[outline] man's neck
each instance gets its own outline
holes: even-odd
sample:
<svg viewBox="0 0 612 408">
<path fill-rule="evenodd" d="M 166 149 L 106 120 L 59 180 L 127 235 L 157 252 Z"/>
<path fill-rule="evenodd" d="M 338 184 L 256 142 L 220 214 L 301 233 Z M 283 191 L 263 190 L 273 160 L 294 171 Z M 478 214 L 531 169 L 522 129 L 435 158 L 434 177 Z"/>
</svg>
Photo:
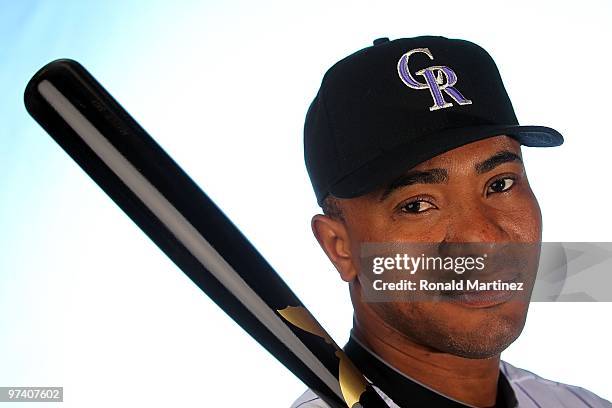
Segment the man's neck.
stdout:
<svg viewBox="0 0 612 408">
<path fill-rule="evenodd" d="M 354 319 L 353 337 L 376 354 L 391 366 L 408 377 L 448 397 L 476 407 L 491 407 L 495 405 L 499 375 L 500 355 L 485 359 L 469 359 L 431 349 L 418 344 L 406 336 L 398 332 L 381 322 L 368 320 L 366 325 Z"/>
</svg>

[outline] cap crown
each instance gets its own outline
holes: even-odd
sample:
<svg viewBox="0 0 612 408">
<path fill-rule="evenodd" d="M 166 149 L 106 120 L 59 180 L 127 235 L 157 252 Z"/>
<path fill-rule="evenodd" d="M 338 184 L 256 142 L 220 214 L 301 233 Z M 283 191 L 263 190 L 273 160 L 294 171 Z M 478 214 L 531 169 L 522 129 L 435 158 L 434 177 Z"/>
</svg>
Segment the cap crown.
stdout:
<svg viewBox="0 0 612 408">
<path fill-rule="evenodd" d="M 374 45 L 361 50 L 339 61 L 326 72 L 318 92 L 307 113 L 304 130 L 304 149 L 306 165 L 319 203 L 348 175 L 401 146 L 412 144 L 441 132 L 457 128 L 492 125 L 519 125 L 495 62 L 484 49 L 468 41 L 428 36 L 389 41 L 377 40 Z"/>
</svg>

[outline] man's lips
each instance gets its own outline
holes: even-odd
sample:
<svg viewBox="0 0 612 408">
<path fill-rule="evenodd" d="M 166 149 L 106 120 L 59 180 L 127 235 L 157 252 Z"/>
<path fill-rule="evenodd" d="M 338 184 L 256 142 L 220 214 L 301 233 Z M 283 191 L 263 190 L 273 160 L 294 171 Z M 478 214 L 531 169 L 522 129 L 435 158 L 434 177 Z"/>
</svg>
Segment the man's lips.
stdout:
<svg viewBox="0 0 612 408">
<path fill-rule="evenodd" d="M 464 290 L 462 291 L 457 290 L 453 291 L 444 291 L 440 292 L 443 299 L 453 303 L 458 303 L 464 306 L 472 308 L 486 308 L 495 306 L 506 302 L 516 295 L 515 291 L 511 290 Z M 511 278 L 501 279 L 502 278 L 495 279 L 495 282 L 501 281 L 502 284 L 510 284 L 516 282 L 518 279 L 518 275 Z M 480 281 L 483 282 L 494 282 L 492 281 Z"/>
<path fill-rule="evenodd" d="M 495 291 L 484 291 L 460 292 L 448 295 L 442 295 L 453 303 L 458 303 L 464 306 L 474 308 L 483 308 L 492 307 L 506 302 L 511 299 L 514 295 L 513 291 L 501 290 Z"/>
</svg>

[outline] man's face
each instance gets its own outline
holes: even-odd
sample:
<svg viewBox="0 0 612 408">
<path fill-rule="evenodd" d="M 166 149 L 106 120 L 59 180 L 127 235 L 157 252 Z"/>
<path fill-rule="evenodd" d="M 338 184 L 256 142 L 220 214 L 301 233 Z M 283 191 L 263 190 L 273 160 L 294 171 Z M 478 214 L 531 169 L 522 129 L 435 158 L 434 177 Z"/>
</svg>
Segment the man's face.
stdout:
<svg viewBox="0 0 612 408">
<path fill-rule="evenodd" d="M 507 136 L 497 136 L 465 145 L 435 157 L 411 169 L 401 178 L 365 196 L 340 201 L 353 264 L 358 269 L 361 244 L 367 242 L 424 242 L 428 243 L 505 242 L 541 242 L 541 216 L 538 204 L 529 185 L 522 162 L 519 143 Z M 470 358 L 485 358 L 498 354 L 516 339 L 523 329 L 529 303 L 512 301 L 485 307 L 446 302 L 402 302 L 368 303 L 362 299 L 358 278 L 351 282 L 351 291 L 356 315 L 376 314 L 388 325 L 418 343 L 445 352 Z"/>
</svg>

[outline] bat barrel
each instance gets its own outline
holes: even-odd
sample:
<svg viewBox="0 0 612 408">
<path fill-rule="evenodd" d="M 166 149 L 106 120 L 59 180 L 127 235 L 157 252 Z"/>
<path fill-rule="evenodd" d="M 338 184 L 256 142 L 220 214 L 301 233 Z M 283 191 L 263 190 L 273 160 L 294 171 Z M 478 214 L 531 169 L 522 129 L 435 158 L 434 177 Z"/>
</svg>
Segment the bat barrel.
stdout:
<svg viewBox="0 0 612 408">
<path fill-rule="evenodd" d="M 239 230 L 198 186 L 96 80 L 78 62 L 63 59 L 52 62 L 41 69 L 28 83 L 25 93 L 26 109 L 51 136 L 115 202 L 173 261 L 182 271 L 235 321 L 332 407 L 356 406 L 373 407 L 386 406 L 280 277 Z"/>
</svg>

